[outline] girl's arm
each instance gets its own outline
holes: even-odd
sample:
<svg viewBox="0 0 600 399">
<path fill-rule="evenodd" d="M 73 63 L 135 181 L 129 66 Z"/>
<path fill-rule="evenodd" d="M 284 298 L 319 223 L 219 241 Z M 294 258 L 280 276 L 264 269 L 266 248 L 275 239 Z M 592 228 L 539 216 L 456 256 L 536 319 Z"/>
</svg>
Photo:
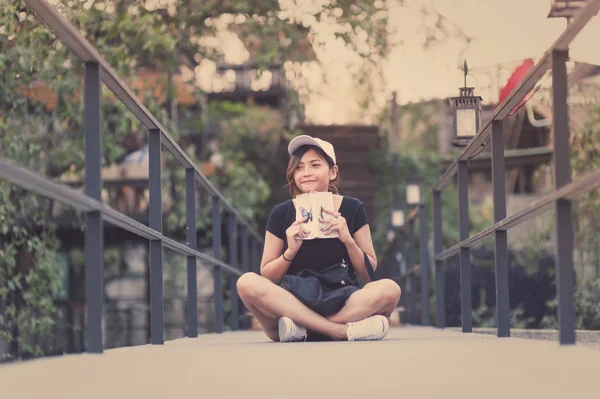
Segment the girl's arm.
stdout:
<svg viewBox="0 0 600 399">
<path fill-rule="evenodd" d="M 275 283 L 279 282 L 286 273 L 290 266 L 291 262 L 285 260 L 282 255 L 284 245 L 284 241 L 267 230 L 265 237 L 265 243 L 260 268 L 261 275 L 266 278 Z M 285 257 L 291 260 L 297 255 L 288 248 L 285 252 Z"/>
</svg>

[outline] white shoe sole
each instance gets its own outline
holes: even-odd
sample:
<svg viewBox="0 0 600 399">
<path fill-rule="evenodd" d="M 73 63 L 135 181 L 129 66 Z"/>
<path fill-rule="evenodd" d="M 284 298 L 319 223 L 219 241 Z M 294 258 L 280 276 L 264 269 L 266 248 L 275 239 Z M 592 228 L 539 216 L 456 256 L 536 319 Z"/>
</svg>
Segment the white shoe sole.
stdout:
<svg viewBox="0 0 600 399">
<path fill-rule="evenodd" d="M 291 338 L 291 334 L 288 334 L 289 328 L 290 328 L 289 323 L 287 318 L 281 317 L 278 321 L 278 327 L 279 341 L 282 342 L 289 342 L 289 338 Z"/>
</svg>

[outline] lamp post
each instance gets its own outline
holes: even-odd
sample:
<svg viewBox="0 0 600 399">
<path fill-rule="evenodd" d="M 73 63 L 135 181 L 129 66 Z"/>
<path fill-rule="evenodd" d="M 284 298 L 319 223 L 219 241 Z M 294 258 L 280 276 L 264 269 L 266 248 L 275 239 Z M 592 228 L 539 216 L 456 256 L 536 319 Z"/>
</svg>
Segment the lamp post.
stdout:
<svg viewBox="0 0 600 399">
<path fill-rule="evenodd" d="M 406 204 L 410 207 L 414 207 L 422 205 L 421 186 L 421 179 L 417 176 L 411 176 L 407 178 L 406 187 Z"/>
<path fill-rule="evenodd" d="M 392 211 L 391 218 L 391 229 L 390 231 L 393 235 L 394 242 L 393 251 L 393 257 L 398 263 L 398 268 L 399 276 L 406 272 L 406 264 L 402 260 L 402 255 L 401 250 L 403 247 L 403 237 L 402 235 L 405 222 L 405 216 L 403 208 L 397 208 Z"/>
<path fill-rule="evenodd" d="M 464 147 L 476 135 L 479 130 L 481 122 L 481 101 L 483 99 L 479 96 L 474 96 L 474 87 L 467 87 L 466 79 L 468 74 L 468 69 L 467 62 L 464 60 L 464 87 L 459 88 L 459 96 L 451 98 L 451 105 L 454 110 L 454 130 L 453 128 L 454 139 L 451 144 L 457 147 Z"/>
<path fill-rule="evenodd" d="M 392 218 L 391 223 L 393 228 L 396 230 L 403 227 L 405 222 L 405 217 L 403 209 L 394 209 L 392 213 Z"/>
<path fill-rule="evenodd" d="M 398 267 L 400 270 L 400 274 L 402 274 L 402 266 L 404 262 L 400 262 L 399 255 L 401 250 L 402 240 L 400 240 L 401 228 L 404 224 L 404 213 L 399 204 L 398 185 L 399 181 L 398 138 L 398 106 L 396 97 L 397 93 L 392 91 L 391 108 L 392 119 L 391 122 L 392 126 L 391 137 L 392 168 L 392 187 L 393 191 L 392 204 L 391 227 L 388 233 L 388 240 L 392 245 L 393 259 L 398 262 Z"/>
<path fill-rule="evenodd" d="M 478 133 L 480 126 L 481 98 L 474 95 L 474 89 L 466 86 L 466 78 L 468 74 L 468 68 L 465 60 L 464 67 L 464 74 L 465 82 L 464 87 L 460 89 L 460 96 L 451 99 L 454 110 L 454 140 L 452 144 L 456 146 L 464 146 Z M 462 332 L 472 332 L 471 272 L 470 265 L 470 249 L 466 247 L 460 249 L 459 255 L 460 259 L 461 299 L 461 308 Z M 459 237 L 461 241 L 466 240 L 469 235 L 468 183 L 468 160 L 458 160 L 457 175 L 459 214 Z"/>
<path fill-rule="evenodd" d="M 392 165 L 393 171 L 392 175 L 393 183 L 393 192 L 392 207 L 395 208 L 398 206 L 398 171 L 399 167 L 398 154 L 398 108 L 396 98 L 396 92 L 392 92 L 392 97 L 391 109 L 392 117 L 392 124 L 391 141 Z"/>
<path fill-rule="evenodd" d="M 406 191 L 406 201 L 408 206 L 419 208 L 419 229 L 420 233 L 419 258 L 421 282 L 421 310 L 422 316 L 421 320 L 423 325 L 429 325 L 429 267 L 428 250 L 427 215 L 422 193 L 422 180 L 416 176 L 412 176 L 407 180 Z"/>
</svg>

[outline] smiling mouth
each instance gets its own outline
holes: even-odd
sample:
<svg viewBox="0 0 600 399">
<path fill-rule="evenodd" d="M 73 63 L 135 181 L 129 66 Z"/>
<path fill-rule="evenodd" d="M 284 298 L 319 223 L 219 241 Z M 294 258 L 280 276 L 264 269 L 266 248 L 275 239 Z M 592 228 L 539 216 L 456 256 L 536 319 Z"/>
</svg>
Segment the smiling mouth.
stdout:
<svg viewBox="0 0 600 399">
<path fill-rule="evenodd" d="M 317 181 L 306 181 L 301 184 L 315 183 Z"/>
</svg>

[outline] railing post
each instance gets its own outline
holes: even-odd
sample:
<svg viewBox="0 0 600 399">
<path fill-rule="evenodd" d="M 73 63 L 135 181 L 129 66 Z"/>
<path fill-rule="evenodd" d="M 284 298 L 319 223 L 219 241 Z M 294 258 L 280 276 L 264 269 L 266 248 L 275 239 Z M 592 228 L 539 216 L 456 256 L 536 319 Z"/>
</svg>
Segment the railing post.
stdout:
<svg viewBox="0 0 600 399">
<path fill-rule="evenodd" d="M 435 264 L 436 286 L 436 328 L 445 328 L 445 283 L 444 262 L 436 259 Z M 434 252 L 436 256 L 442 252 L 443 245 L 442 222 L 441 195 L 441 191 L 433 191 L 433 205 L 434 239 Z"/>
<path fill-rule="evenodd" d="M 223 323 L 222 300 L 223 296 L 222 289 L 222 267 L 214 265 L 213 270 L 214 292 L 215 329 L 215 333 L 223 333 Z M 212 199 L 212 223 L 213 255 L 215 259 L 222 260 L 221 251 L 221 226 L 220 203 L 219 197 L 215 195 Z"/>
<path fill-rule="evenodd" d="M 424 204 L 419 205 L 420 233 L 420 238 L 419 242 L 420 254 L 420 260 L 419 262 L 420 266 L 421 288 L 421 311 L 422 315 L 421 319 L 422 325 L 429 326 L 429 271 L 428 243 L 427 218 L 427 211 Z"/>
<path fill-rule="evenodd" d="M 261 244 L 259 240 L 257 240 L 257 244 L 256 261 L 256 267 L 259 274 L 260 274 L 260 266 L 262 258 L 263 250 L 264 250 L 264 246 L 262 245 Z"/>
<path fill-rule="evenodd" d="M 248 229 L 244 226 L 240 226 L 241 240 L 241 269 L 243 274 L 249 271 L 248 263 L 249 261 L 249 252 Z M 246 314 L 245 313 L 246 308 L 242 301 L 240 310 L 242 314 Z"/>
<path fill-rule="evenodd" d="M 151 304 L 151 343 L 155 345 L 164 344 L 164 330 L 163 332 L 164 318 L 163 287 L 163 245 L 162 240 L 150 240 L 150 290 L 151 296 L 150 300 Z M 149 129 L 149 189 L 150 193 L 149 214 L 149 226 L 162 234 L 162 200 L 161 177 L 161 132 L 157 129 Z"/>
<path fill-rule="evenodd" d="M 228 263 L 233 267 L 237 269 L 238 267 L 238 243 L 237 222 L 235 214 L 231 213 L 228 219 Z M 238 330 L 239 326 L 239 297 L 236 288 L 237 276 L 232 274 L 229 279 L 230 284 L 231 302 L 231 327 L 233 331 Z"/>
<path fill-rule="evenodd" d="M 470 248 L 464 247 L 460 249 L 460 266 L 461 288 L 461 306 L 462 328 L 462 332 L 472 332 L 472 312 L 471 287 Z M 460 241 L 466 240 L 469 236 L 469 218 L 468 195 L 468 161 L 458 161 L 458 191 L 459 213 L 459 219 Z"/>
<path fill-rule="evenodd" d="M 510 337 L 509 278 L 508 255 L 507 230 L 497 230 L 494 232 L 495 238 L 495 265 L 496 299 L 497 337 Z M 504 144 L 503 125 L 502 121 L 493 120 L 492 124 L 491 143 L 493 195 L 494 217 L 494 222 L 496 223 L 506 218 L 506 195 L 505 172 Z"/>
<path fill-rule="evenodd" d="M 258 274 L 260 274 L 260 264 L 258 260 L 258 243 L 254 237 L 253 237 L 251 241 L 251 270 Z"/>
<path fill-rule="evenodd" d="M 198 314 L 197 291 L 197 258 L 191 255 L 187 257 L 187 325 L 187 337 L 198 337 Z M 186 238 L 188 247 L 195 250 L 197 249 L 196 210 L 196 182 L 194 169 L 188 168 L 186 171 Z"/>
<path fill-rule="evenodd" d="M 241 255 L 242 260 L 241 264 L 242 268 L 242 272 L 245 273 L 249 271 L 249 243 L 248 230 L 245 226 L 241 226 Z"/>
<path fill-rule="evenodd" d="M 561 344 L 575 344 L 574 317 L 574 275 L 573 252 L 574 232 L 571 200 L 565 199 L 556 200 L 556 219 L 555 228 L 557 259 L 556 281 L 557 285 L 559 331 Z M 555 186 L 556 190 L 571 182 L 570 149 L 570 136 L 568 116 L 568 80 L 566 66 L 566 62 L 569 56 L 567 51 L 554 50 L 552 54 L 553 125 L 554 129 L 553 143 L 554 147 L 554 164 Z"/>
<path fill-rule="evenodd" d="M 253 273 L 261 274 L 255 268 L 255 254 L 254 237 L 253 237 L 249 235 L 248 240 L 249 240 L 248 249 L 249 247 L 249 252 L 248 267 L 250 272 L 255 272 Z"/>
<path fill-rule="evenodd" d="M 103 333 L 102 329 L 104 284 L 103 261 L 104 244 L 103 235 L 103 223 L 100 211 L 85 212 L 85 285 L 87 318 L 86 331 L 87 351 L 91 353 L 103 353 Z M 92 62 L 85 62 L 84 86 L 85 162 L 85 194 L 94 199 L 101 202 L 101 190 L 102 186 L 101 171 L 102 149 L 101 116 L 101 92 L 100 71 L 98 63 Z"/>
<path fill-rule="evenodd" d="M 417 324 L 418 316 L 417 318 L 416 301 L 417 298 L 416 293 L 416 285 L 414 280 L 413 282 L 412 270 L 415 265 L 415 253 L 414 249 L 415 245 L 414 240 L 414 220 L 409 220 L 409 247 L 408 266 L 407 287 L 409 291 L 408 305 L 409 315 L 409 319 L 411 324 Z"/>
</svg>

